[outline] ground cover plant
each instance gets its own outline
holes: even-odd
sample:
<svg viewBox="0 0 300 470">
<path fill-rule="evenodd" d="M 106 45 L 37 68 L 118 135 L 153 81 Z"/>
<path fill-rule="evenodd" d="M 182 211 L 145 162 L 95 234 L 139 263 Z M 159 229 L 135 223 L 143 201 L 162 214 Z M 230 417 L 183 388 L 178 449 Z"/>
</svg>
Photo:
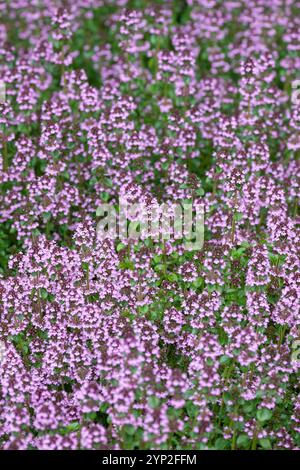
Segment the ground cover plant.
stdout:
<svg viewBox="0 0 300 470">
<path fill-rule="evenodd" d="M 297 91 L 300 78 L 300 3 L 296 0 L 175 0 L 171 1 L 121 0 L 0 0 L 0 84 L 2 88 L 0 118 L 0 449 L 299 449 L 300 420 L 299 375 L 300 357 L 298 197 L 299 193 L 300 101 Z M 201 249 L 187 250 L 182 240 L 98 238 L 97 227 L 101 203 L 117 205 L 120 195 L 132 203 L 154 204 L 195 201 L 205 207 L 204 245 Z"/>
</svg>

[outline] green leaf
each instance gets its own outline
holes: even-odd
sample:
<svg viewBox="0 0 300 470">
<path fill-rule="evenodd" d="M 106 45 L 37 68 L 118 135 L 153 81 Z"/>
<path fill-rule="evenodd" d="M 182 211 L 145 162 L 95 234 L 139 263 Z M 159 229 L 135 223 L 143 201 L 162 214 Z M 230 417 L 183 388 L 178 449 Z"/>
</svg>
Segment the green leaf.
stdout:
<svg viewBox="0 0 300 470">
<path fill-rule="evenodd" d="M 188 416 L 192 418 L 196 417 L 198 410 L 197 406 L 192 402 L 191 401 L 187 401 L 186 403 L 186 407 Z M 187 391 L 185 395 L 187 399 L 189 394 Z M 192 392 L 190 391 L 189 391 L 190 393 Z"/>
<path fill-rule="evenodd" d="M 259 443 L 262 448 L 266 450 L 270 450 L 272 449 L 272 445 L 269 439 L 267 438 L 261 438 L 260 440 L 259 438 Z"/>
<path fill-rule="evenodd" d="M 263 422 L 270 420 L 272 416 L 272 412 L 269 410 L 265 408 L 258 410 L 256 414 L 258 421 Z"/>
<path fill-rule="evenodd" d="M 67 427 L 66 425 L 66 430 L 69 431 L 76 431 L 80 429 L 80 423 L 76 422 L 72 423 L 70 423 Z"/>
<path fill-rule="evenodd" d="M 224 392 L 223 397 L 224 402 L 227 403 L 229 400 L 230 402 L 234 399 L 233 398 L 232 394 L 228 392 Z"/>
<path fill-rule="evenodd" d="M 254 411 L 255 407 L 255 403 L 253 402 L 246 402 L 243 406 L 244 412 L 247 413 L 252 413 Z"/>
<path fill-rule="evenodd" d="M 120 242 L 117 246 L 116 249 L 117 252 L 119 252 L 126 246 L 124 244 Z"/>
<path fill-rule="evenodd" d="M 155 396 L 152 396 L 148 398 L 148 403 L 151 408 L 157 408 L 160 404 L 160 400 L 159 398 Z"/>
<path fill-rule="evenodd" d="M 228 362 L 230 359 L 228 356 L 224 355 L 220 357 L 220 364 L 224 364 Z"/>
<path fill-rule="evenodd" d="M 207 358 L 206 360 L 206 364 L 210 367 L 214 365 L 214 360 L 211 358 Z"/>
<path fill-rule="evenodd" d="M 49 221 L 51 219 L 52 215 L 52 213 L 48 211 L 49 212 L 45 212 L 42 214 L 43 220 L 45 223 Z"/>
<path fill-rule="evenodd" d="M 238 212 L 234 214 L 234 219 L 235 221 L 239 221 L 242 220 L 243 216 L 243 213 Z"/>
<path fill-rule="evenodd" d="M 192 286 L 195 288 L 197 288 L 201 287 L 204 281 L 202 277 L 199 277 L 192 282 Z"/>
<path fill-rule="evenodd" d="M 163 264 L 159 264 L 157 265 L 156 265 L 154 269 L 156 270 L 154 271 L 162 271 L 164 269 L 164 265 Z"/>
<path fill-rule="evenodd" d="M 44 288 L 40 288 L 40 295 L 43 300 L 46 300 L 48 296 L 48 293 L 46 289 Z"/>
<path fill-rule="evenodd" d="M 171 282 L 176 282 L 178 279 L 178 277 L 176 273 L 170 273 L 169 275 L 168 273 L 167 279 Z"/>
<path fill-rule="evenodd" d="M 101 199 L 105 202 L 107 202 L 108 201 L 110 197 L 109 193 L 105 192 L 102 192 L 101 195 Z"/>
<path fill-rule="evenodd" d="M 215 443 L 215 448 L 218 450 L 224 450 L 226 447 L 228 443 L 227 442 L 224 438 L 218 438 Z"/>
<path fill-rule="evenodd" d="M 201 197 L 205 195 L 205 192 L 203 188 L 200 188 L 195 191 L 197 195 L 201 196 Z"/>
<path fill-rule="evenodd" d="M 250 443 L 250 439 L 249 438 L 246 434 L 241 434 L 243 435 L 239 435 L 237 439 L 237 447 L 240 448 L 248 448 Z"/>
<path fill-rule="evenodd" d="M 135 427 L 129 424 L 126 424 L 124 427 L 125 432 L 129 435 L 132 436 L 134 435 L 136 431 Z"/>
</svg>

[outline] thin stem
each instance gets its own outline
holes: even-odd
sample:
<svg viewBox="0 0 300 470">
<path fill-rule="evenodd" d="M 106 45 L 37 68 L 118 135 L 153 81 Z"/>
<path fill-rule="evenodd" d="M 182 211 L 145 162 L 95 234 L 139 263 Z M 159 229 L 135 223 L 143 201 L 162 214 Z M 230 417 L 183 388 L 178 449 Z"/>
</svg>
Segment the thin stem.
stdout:
<svg viewBox="0 0 300 470">
<path fill-rule="evenodd" d="M 236 450 L 236 446 L 237 434 L 235 429 L 233 432 L 232 444 L 231 445 L 231 450 Z"/>
<path fill-rule="evenodd" d="M 88 291 L 90 290 L 90 274 L 89 265 L 88 263 L 86 274 L 87 292 Z"/>
<path fill-rule="evenodd" d="M 257 446 L 257 435 L 256 430 L 252 440 L 251 446 L 251 450 L 256 450 Z"/>
<path fill-rule="evenodd" d="M 4 136 L 2 141 L 3 145 L 3 171 L 6 172 L 8 168 L 8 156 L 7 141 Z"/>
</svg>

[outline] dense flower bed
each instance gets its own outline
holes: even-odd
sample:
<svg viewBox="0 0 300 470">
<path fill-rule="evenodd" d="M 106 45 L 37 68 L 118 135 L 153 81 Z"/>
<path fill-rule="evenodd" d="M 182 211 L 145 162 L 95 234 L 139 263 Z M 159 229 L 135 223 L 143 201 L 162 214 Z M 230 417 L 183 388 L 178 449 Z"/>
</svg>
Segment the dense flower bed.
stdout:
<svg viewBox="0 0 300 470">
<path fill-rule="evenodd" d="M 0 446 L 6 449 L 299 449 L 300 413 L 299 380 L 300 355 L 298 198 L 299 194 L 300 100 L 292 87 L 300 76 L 300 3 L 295 0 L 175 0 L 171 1 L 121 0 L 1 0 L 0 5 L 0 78 L 7 91 L 0 104 L 0 341 Z M 205 206 L 205 241 L 202 250 L 186 250 L 182 241 L 99 239 L 97 235 L 97 208 L 102 203 L 117 204 L 121 194 L 132 202 L 169 203 L 194 200 Z"/>
</svg>

